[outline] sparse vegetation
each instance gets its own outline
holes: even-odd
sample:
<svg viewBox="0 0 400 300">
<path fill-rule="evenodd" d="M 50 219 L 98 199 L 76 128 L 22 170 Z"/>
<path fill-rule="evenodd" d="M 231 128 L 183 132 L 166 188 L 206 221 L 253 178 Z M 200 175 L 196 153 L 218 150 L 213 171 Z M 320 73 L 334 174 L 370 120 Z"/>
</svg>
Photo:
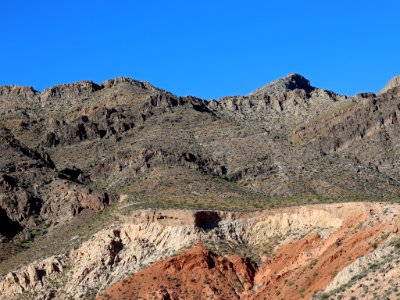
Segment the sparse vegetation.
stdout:
<svg viewBox="0 0 400 300">
<path fill-rule="evenodd" d="M 309 269 L 313 269 L 314 267 L 318 262 L 318 261 L 319 260 L 315 259 L 313 260 L 312 260 L 308 267 Z"/>
</svg>

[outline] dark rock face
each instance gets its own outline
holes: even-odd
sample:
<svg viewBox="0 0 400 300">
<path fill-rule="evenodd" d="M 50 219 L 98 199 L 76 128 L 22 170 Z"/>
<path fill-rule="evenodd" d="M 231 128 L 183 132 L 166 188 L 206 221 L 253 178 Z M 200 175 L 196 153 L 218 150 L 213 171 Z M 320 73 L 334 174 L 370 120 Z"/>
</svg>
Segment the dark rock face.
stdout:
<svg viewBox="0 0 400 300">
<path fill-rule="evenodd" d="M 10 219 L 5 211 L 1 207 L 0 210 L 0 242 L 2 238 L 2 236 L 8 239 L 12 238 L 13 237 L 22 230 L 22 226 L 17 222 L 14 221 Z"/>
<path fill-rule="evenodd" d="M 199 211 L 195 213 L 195 226 L 204 230 L 210 230 L 218 226 L 218 224 L 221 220 L 221 218 L 217 212 L 207 211 Z"/>
</svg>

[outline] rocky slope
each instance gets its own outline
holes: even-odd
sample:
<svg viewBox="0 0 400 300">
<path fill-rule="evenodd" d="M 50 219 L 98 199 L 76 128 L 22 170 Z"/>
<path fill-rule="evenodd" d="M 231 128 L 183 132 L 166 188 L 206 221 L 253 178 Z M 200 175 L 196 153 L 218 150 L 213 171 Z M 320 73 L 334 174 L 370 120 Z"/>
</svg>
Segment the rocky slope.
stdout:
<svg viewBox="0 0 400 300">
<path fill-rule="evenodd" d="M 397 269 L 400 252 L 398 248 L 400 221 L 398 204 L 360 203 L 346 203 L 344 204 L 318 205 L 271 210 L 255 213 L 165 210 L 161 211 L 147 210 L 137 211 L 127 216 L 121 216 L 117 222 L 93 235 L 86 241 L 62 255 L 49 257 L 8 273 L 0 282 L 3 299 L 24 299 L 31 297 L 37 299 L 89 299 L 101 291 L 99 299 L 144 298 L 174 299 L 200 298 L 206 295 L 213 299 L 223 299 L 227 294 L 233 299 L 262 299 L 269 298 L 298 299 L 321 295 L 348 292 L 346 288 L 337 289 L 355 282 L 354 276 L 379 278 L 385 270 Z M 392 276 L 393 284 L 399 284 L 397 276 Z"/>
<path fill-rule="evenodd" d="M 394 76 L 396 77 L 392 78 L 382 90 L 377 93 L 379 94 L 383 94 L 387 92 L 392 89 L 400 86 L 400 76 Z"/>
<path fill-rule="evenodd" d="M 242 299 L 285 299 L 336 298 L 340 295 L 369 295 L 367 291 L 375 286 L 375 296 L 381 297 L 386 296 L 397 297 L 394 287 L 400 284 L 397 274 L 400 253 L 398 248 L 400 220 L 398 216 L 398 205 L 381 205 L 347 204 L 342 206 L 308 207 L 295 211 L 291 210 L 285 211 L 286 219 L 279 212 L 275 212 L 274 231 L 264 224 L 272 222 L 271 217 L 262 214 L 257 217 L 258 238 L 266 238 L 263 242 L 246 242 L 259 250 L 265 250 L 265 242 L 270 242 L 267 237 L 276 234 L 285 227 L 287 238 L 276 242 L 274 252 L 259 254 L 262 260 L 258 267 L 247 258 L 236 255 L 226 256 L 217 256 L 201 246 L 196 246 L 175 257 L 156 263 L 115 284 L 101 295 L 98 299 L 155 299 Z M 358 278 L 364 278 L 362 293 L 348 288 L 359 283 Z M 382 279 L 386 276 L 391 279 L 389 284 L 384 284 Z M 235 226 L 245 220 L 237 219 Z M 290 236 L 294 232 L 301 235 L 296 237 Z M 296 222 L 300 216 L 303 222 Z M 343 219 L 335 219 L 339 214 Z M 321 217 L 325 214 L 325 223 Z M 255 230 L 250 226 L 249 231 Z"/>
<path fill-rule="evenodd" d="M 52 87 L 40 93 L 31 88 L 10 86 L 2 87 L 0 92 L 1 114 L 1 123 L 10 136 L 32 152 L 36 152 L 52 166 L 52 170 L 69 174 L 67 179 L 91 186 L 95 189 L 115 190 L 128 189 L 133 182 L 139 182 L 157 167 L 173 167 L 182 166 L 245 185 L 248 189 L 267 195 L 328 195 L 334 197 L 391 197 L 399 192 L 398 161 L 398 122 L 397 118 L 399 98 L 396 80 L 389 84 L 389 88 L 378 95 L 367 93 L 351 97 L 343 96 L 311 86 L 308 80 L 297 74 L 292 74 L 260 88 L 247 96 L 226 97 L 216 101 L 206 101 L 192 97 L 178 97 L 148 84 L 129 79 L 122 78 L 98 84 L 88 81 Z"/>
<path fill-rule="evenodd" d="M 119 78 L 99 83 L 85 81 L 51 87 L 40 92 L 31 87 L 0 86 L 0 275 L 1 298 L 41 299 L 92 298 L 128 274 L 149 276 L 163 266 L 163 261 L 153 268 L 151 263 L 179 253 L 182 248 L 200 245 L 182 256 L 193 254 L 204 280 L 214 281 L 218 273 L 204 268 L 203 259 L 214 261 L 219 268 L 232 267 L 222 280 L 226 292 L 241 298 L 278 297 L 274 289 L 287 297 L 322 295 L 351 295 L 360 289 L 356 283 L 366 284 L 379 276 L 380 268 L 364 274 L 362 257 L 385 267 L 394 279 L 397 273 L 389 269 L 399 261 L 389 259 L 397 247 L 382 242 L 378 253 L 371 246 L 379 234 L 391 235 L 392 226 L 382 211 L 399 210 L 395 204 L 343 204 L 350 212 L 339 208 L 336 214 L 331 206 L 289 209 L 285 213 L 264 210 L 288 206 L 327 202 L 374 201 L 397 202 L 400 191 L 400 140 L 399 136 L 400 86 L 397 76 L 381 92 L 346 96 L 315 87 L 301 75 L 291 74 L 258 89 L 246 96 L 231 96 L 209 101 L 190 96 L 180 97 L 146 83 L 127 78 Z M 279 258 L 285 256 L 287 243 L 292 242 L 303 252 L 320 261 L 332 246 L 328 236 L 335 235 L 359 249 L 344 260 L 341 252 L 339 265 L 319 266 L 324 274 L 331 268 L 337 268 L 337 276 L 318 277 L 315 285 L 304 279 L 313 277 L 296 256 L 292 258 L 296 268 L 288 273 L 303 279 L 293 286 L 286 286 L 293 278 L 285 273 L 288 267 Z M 367 208 L 375 205 L 388 226 L 374 230 L 374 218 Z M 192 283 L 174 273 L 182 289 L 161 291 L 160 297 L 190 289 Z M 161 278 L 158 286 L 147 285 L 142 288 L 160 289 L 172 283 L 168 278 Z M 362 275 L 352 282 L 348 280 L 352 264 Z M 347 235 L 339 228 L 344 221 L 355 234 Z M 354 226 L 353 221 L 368 229 L 366 237 Z M 284 281 L 270 278 L 284 271 Z M 231 281 L 237 277 L 243 287 L 239 289 Z M 367 290 L 379 294 L 379 289 L 370 285 Z M 355 214 L 364 217 L 351 221 Z M 141 296 L 146 290 L 136 290 Z"/>
</svg>

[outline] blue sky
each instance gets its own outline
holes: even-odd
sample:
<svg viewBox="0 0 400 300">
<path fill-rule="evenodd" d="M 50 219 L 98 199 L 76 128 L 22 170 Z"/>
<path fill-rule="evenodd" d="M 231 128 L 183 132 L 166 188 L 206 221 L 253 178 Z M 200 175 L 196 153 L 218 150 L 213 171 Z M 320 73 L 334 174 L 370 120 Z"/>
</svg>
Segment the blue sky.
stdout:
<svg viewBox="0 0 400 300">
<path fill-rule="evenodd" d="M 144 1 L 135 0 L 127 1 L 25 0 L 4 1 L 0 5 L 0 85 L 9 84 L 30 85 L 39 90 L 57 84 L 89 79 L 98 82 L 120 76 L 124 76 L 146 81 L 179 95 L 193 95 L 209 99 L 229 95 L 243 95 L 277 78 L 293 72 L 299 73 L 309 79 L 314 86 L 325 88 L 344 94 L 352 94 L 364 91 L 379 91 L 391 77 L 400 73 L 400 27 L 399 20 L 400 0 L 362 1 L 357 0 L 317 1 L 251 1 L 207 1 Z"/>
</svg>

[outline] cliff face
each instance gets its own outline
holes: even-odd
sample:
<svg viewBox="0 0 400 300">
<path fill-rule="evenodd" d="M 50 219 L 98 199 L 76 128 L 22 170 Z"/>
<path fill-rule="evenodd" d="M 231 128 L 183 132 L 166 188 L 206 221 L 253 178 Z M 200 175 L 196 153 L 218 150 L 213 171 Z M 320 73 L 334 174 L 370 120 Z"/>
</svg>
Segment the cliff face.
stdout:
<svg viewBox="0 0 400 300">
<path fill-rule="evenodd" d="M 283 228 L 287 239 L 274 244 L 276 250 L 263 257 L 258 266 L 241 256 L 218 256 L 208 251 L 202 246 L 195 246 L 177 256 L 156 263 L 118 282 L 102 293 L 98 299 L 120 299 L 124 297 L 128 299 L 166 299 L 199 298 L 226 299 L 227 294 L 232 299 L 309 299 L 313 297 L 332 298 L 348 294 L 358 295 L 348 287 L 358 286 L 357 280 L 363 279 L 363 288 L 359 295 L 368 295 L 368 288 L 375 289 L 377 297 L 385 295 L 388 291 L 375 286 L 367 280 L 381 281 L 387 271 L 390 276 L 390 285 L 397 286 L 400 281 L 395 276 L 397 272 L 399 253 L 394 244 L 399 238 L 398 232 L 400 224 L 397 214 L 398 206 L 390 206 L 355 204 L 347 204 L 342 206 L 309 207 L 292 211 L 277 212 L 272 216 L 261 214 L 255 218 L 257 226 L 249 229 L 258 237 L 259 241 L 264 238 L 264 243 L 252 243 L 245 239 L 251 246 L 261 250 L 265 243 L 270 242 L 266 237 L 277 234 Z M 301 235 L 294 238 L 289 235 L 299 230 Z M 235 221 L 235 227 L 246 220 L 242 218 Z M 340 221 L 334 217 L 339 215 L 343 217 Z M 274 224 L 273 230 L 265 224 Z M 296 222 L 300 216 L 301 222 Z M 389 292 L 394 297 L 394 291 Z M 237 236 L 239 240 L 244 236 Z"/>
<path fill-rule="evenodd" d="M 151 210 L 137 211 L 104 230 L 99 231 L 87 240 L 63 255 L 50 257 L 36 262 L 7 274 L 0 282 L 3 299 L 26 297 L 32 293 L 45 299 L 51 295 L 56 299 L 86 299 L 98 293 L 100 299 L 142 298 L 149 299 L 153 297 L 177 299 L 207 295 L 215 299 L 223 299 L 225 294 L 235 299 L 295 298 L 308 298 L 325 290 L 333 294 L 338 292 L 336 288 L 352 282 L 348 274 L 350 266 L 354 266 L 352 276 L 380 277 L 384 271 L 384 264 L 389 254 L 392 265 L 388 269 L 396 268 L 396 262 L 399 254 L 395 245 L 400 237 L 398 232 L 400 225 L 398 204 L 347 203 L 345 204 L 317 205 L 273 210 L 255 213 L 197 212 L 174 210 L 155 211 Z M 373 263 L 380 266 L 370 270 L 368 266 Z"/>
<path fill-rule="evenodd" d="M 0 246 L 1 288 L 8 299 L 35 292 L 48 299 L 66 296 L 86 298 L 106 289 L 126 275 L 135 273 L 154 262 L 180 253 L 182 248 L 202 244 L 186 255 L 194 255 L 205 280 L 214 281 L 218 273 L 209 272 L 201 260 L 212 261 L 220 268 L 230 268 L 223 281 L 229 293 L 238 297 L 276 297 L 273 287 L 292 298 L 298 293 L 308 297 L 326 287 L 328 293 L 337 293 L 349 276 L 345 255 L 352 264 L 358 254 L 368 260 L 383 259 L 393 249 L 385 243 L 379 253 L 363 242 L 376 243 L 361 233 L 352 237 L 340 231 L 341 224 L 350 220 L 347 210 L 339 209 L 339 215 L 329 206 L 316 209 L 291 208 L 286 212 L 244 214 L 244 212 L 312 203 L 368 200 L 396 201 L 400 192 L 400 154 L 399 121 L 400 99 L 398 78 L 394 78 L 382 92 L 345 96 L 312 86 L 307 79 L 297 74 L 291 74 L 258 89 L 246 96 L 230 96 L 217 100 L 208 101 L 194 97 L 180 97 L 146 83 L 127 78 L 119 78 L 101 83 L 85 81 L 51 87 L 40 93 L 31 87 L 7 86 L 0 87 Z M 328 264 L 319 266 L 323 275 L 314 284 L 298 281 L 298 290 L 286 286 L 293 276 L 314 276 L 301 264 L 310 262 L 307 258 L 290 257 L 291 264 L 296 265 L 290 276 L 285 273 L 288 267 L 282 257 L 290 256 L 285 245 L 294 242 L 300 253 L 307 253 L 319 260 L 327 253 L 341 257 L 339 266 Z M 336 233 L 342 240 L 360 246 L 357 251 L 344 250 L 337 255 L 330 251 L 329 237 Z M 389 232 L 386 227 L 378 229 L 365 225 L 367 236 Z M 364 219 L 356 219 L 357 225 L 374 218 L 369 211 L 363 211 Z M 335 281 L 325 274 L 329 268 L 338 268 Z M 176 274 L 180 285 L 189 289 L 191 283 Z M 173 283 L 167 278 L 163 278 L 156 290 Z M 208 287 L 216 298 L 220 285 Z M 159 291 L 164 298 L 175 290 Z M 191 211 L 169 211 L 170 208 L 191 209 Z M 232 283 L 237 276 L 241 289 Z M 283 273 L 283 280 L 270 276 Z M 143 276 L 152 276 L 150 268 Z M 155 212 L 150 209 L 168 209 Z"/>
</svg>

